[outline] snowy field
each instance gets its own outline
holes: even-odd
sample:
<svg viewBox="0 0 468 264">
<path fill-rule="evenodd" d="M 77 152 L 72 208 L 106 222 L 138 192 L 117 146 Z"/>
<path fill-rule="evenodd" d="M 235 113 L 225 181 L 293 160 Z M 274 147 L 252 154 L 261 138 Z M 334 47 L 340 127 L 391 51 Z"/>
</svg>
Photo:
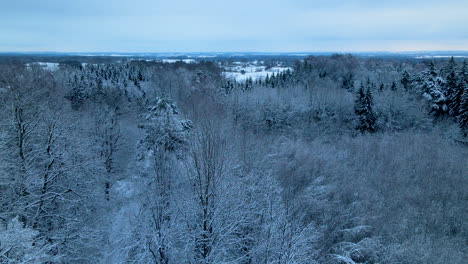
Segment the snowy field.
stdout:
<svg viewBox="0 0 468 264">
<path fill-rule="evenodd" d="M 58 69 L 58 67 L 59 63 L 45 62 L 38 62 L 34 63 L 27 63 L 26 65 L 27 67 L 31 67 L 33 65 L 38 65 L 42 67 L 47 70 L 54 71 Z"/>
<path fill-rule="evenodd" d="M 177 59 L 162 59 L 161 61 L 165 63 L 174 63 L 178 62 L 182 61 L 180 62 L 191 63 L 195 63 L 197 62 L 193 59 L 181 59 L 183 60 Z"/>
<path fill-rule="evenodd" d="M 240 82 L 244 81 L 250 78 L 253 80 L 264 79 L 268 76 L 292 69 L 291 67 L 287 67 L 280 65 L 268 68 L 267 66 L 263 65 L 262 66 L 263 62 L 254 61 L 248 63 L 238 62 L 234 62 L 230 65 L 226 66 L 222 66 L 224 69 L 223 75 L 229 79 L 233 79 Z"/>
</svg>

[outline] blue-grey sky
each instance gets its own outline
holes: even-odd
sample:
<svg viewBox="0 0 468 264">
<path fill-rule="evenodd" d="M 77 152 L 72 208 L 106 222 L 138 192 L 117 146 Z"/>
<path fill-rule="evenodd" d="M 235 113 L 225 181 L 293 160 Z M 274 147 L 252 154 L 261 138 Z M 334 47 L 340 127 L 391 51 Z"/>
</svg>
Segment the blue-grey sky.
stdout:
<svg viewBox="0 0 468 264">
<path fill-rule="evenodd" d="M 212 51 L 237 52 L 259 51 L 272 52 L 329 51 L 408 51 L 431 50 L 468 50 L 468 1 L 464 0 L 0 0 L 0 51 L 50 51 L 73 52 L 208 52 Z"/>
</svg>

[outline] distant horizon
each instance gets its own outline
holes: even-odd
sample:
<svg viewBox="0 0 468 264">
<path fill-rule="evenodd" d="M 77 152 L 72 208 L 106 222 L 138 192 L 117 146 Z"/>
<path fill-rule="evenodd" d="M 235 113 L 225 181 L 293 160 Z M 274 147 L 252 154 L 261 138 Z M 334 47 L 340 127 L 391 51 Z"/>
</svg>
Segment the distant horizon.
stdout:
<svg viewBox="0 0 468 264">
<path fill-rule="evenodd" d="M 218 54 L 233 54 L 237 53 L 246 54 L 310 54 L 333 53 L 343 54 L 362 53 L 423 53 L 468 53 L 468 49 L 464 50 L 404 50 L 400 51 L 380 50 L 363 50 L 355 51 L 351 50 L 347 51 L 334 50 L 322 51 L 185 51 L 187 52 L 181 51 L 56 51 L 52 50 L 44 51 L 37 51 L 33 50 L 29 51 L 0 51 L 0 54 L 45 54 L 49 53 L 64 54 Z"/>
</svg>

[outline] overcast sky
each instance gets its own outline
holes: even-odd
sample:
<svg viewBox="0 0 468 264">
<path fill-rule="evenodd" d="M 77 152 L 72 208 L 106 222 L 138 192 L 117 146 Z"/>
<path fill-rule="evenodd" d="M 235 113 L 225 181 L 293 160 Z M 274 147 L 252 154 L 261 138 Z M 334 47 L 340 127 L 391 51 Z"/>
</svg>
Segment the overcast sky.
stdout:
<svg viewBox="0 0 468 264">
<path fill-rule="evenodd" d="M 0 51 L 43 51 L 88 52 L 238 52 L 258 51 L 273 52 L 330 51 L 408 51 L 431 50 L 468 50 L 468 0 L 283 0 L 0 0 Z"/>
</svg>

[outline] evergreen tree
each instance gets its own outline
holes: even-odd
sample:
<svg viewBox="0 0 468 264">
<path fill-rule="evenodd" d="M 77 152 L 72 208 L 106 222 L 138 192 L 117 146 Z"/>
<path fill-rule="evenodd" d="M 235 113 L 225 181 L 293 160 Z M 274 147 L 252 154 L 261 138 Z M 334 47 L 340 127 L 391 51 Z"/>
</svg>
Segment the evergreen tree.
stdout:
<svg viewBox="0 0 468 264">
<path fill-rule="evenodd" d="M 385 86 L 382 82 L 379 87 L 379 91 L 382 92 L 385 88 Z"/>
<path fill-rule="evenodd" d="M 429 70 L 423 72 L 422 76 L 419 80 L 419 86 L 422 92 L 423 97 L 428 101 L 430 105 L 431 111 L 435 116 L 439 116 L 448 113 L 449 107 L 448 109 L 446 94 L 444 91 L 445 80 L 439 76 L 435 69 L 433 62 L 431 62 L 429 66 Z"/>
<path fill-rule="evenodd" d="M 461 97 L 461 103 L 459 108 L 458 117 L 458 121 L 460 129 L 464 137 L 468 137 L 468 86 L 465 84 L 463 87 L 463 93 Z"/>
<path fill-rule="evenodd" d="M 78 110 L 84 103 L 87 98 L 87 93 L 86 89 L 87 85 L 85 83 L 86 80 L 84 74 L 83 76 L 82 74 L 80 78 L 76 75 L 75 74 L 69 82 L 70 87 L 71 85 L 71 89 L 65 97 L 69 100 L 73 109 Z"/>
<path fill-rule="evenodd" d="M 358 118 L 358 122 L 357 129 L 363 132 L 375 132 L 376 128 L 376 118 L 375 114 L 373 110 L 373 98 L 369 86 L 365 89 L 362 83 L 358 91 L 357 96 L 355 103 L 354 109 L 356 114 Z"/>
<path fill-rule="evenodd" d="M 453 56 L 448 60 L 448 61 L 444 68 L 441 69 L 441 75 L 445 76 L 446 78 L 452 71 L 452 70 L 457 68 L 457 64 Z"/>
<path fill-rule="evenodd" d="M 267 74 L 265 79 L 265 83 L 267 87 L 270 83 L 270 78 L 269 74 Z"/>
<path fill-rule="evenodd" d="M 403 86 L 405 90 L 409 90 L 410 89 L 411 81 L 412 83 L 409 73 L 405 70 L 402 76 L 402 79 L 400 81 Z"/>
<path fill-rule="evenodd" d="M 466 59 L 463 63 L 463 65 L 459 73 L 459 78 L 458 76 L 459 81 L 464 83 L 467 84 L 468 84 L 468 67 Z"/>
<path fill-rule="evenodd" d="M 392 91 L 396 91 L 397 90 L 396 83 L 397 82 L 393 81 L 391 87 L 391 89 Z"/>
<path fill-rule="evenodd" d="M 460 113 L 460 106 L 462 102 L 463 91 L 465 86 L 467 86 L 460 82 L 455 87 L 451 89 L 451 91 L 449 95 L 449 111 L 451 116 L 457 117 Z"/>
<path fill-rule="evenodd" d="M 449 113 L 453 116 L 458 116 L 458 109 L 460 104 L 461 96 L 463 92 L 463 85 L 459 84 L 456 72 L 456 68 L 457 66 L 453 56 L 449 61 L 445 69 L 446 78 L 447 82 L 446 83 L 446 87 L 445 91 L 447 99 L 447 103 L 449 107 Z"/>
<path fill-rule="evenodd" d="M 342 84 L 342 88 L 352 92 L 354 89 L 354 77 L 352 73 L 351 72 L 343 76 Z"/>
</svg>

